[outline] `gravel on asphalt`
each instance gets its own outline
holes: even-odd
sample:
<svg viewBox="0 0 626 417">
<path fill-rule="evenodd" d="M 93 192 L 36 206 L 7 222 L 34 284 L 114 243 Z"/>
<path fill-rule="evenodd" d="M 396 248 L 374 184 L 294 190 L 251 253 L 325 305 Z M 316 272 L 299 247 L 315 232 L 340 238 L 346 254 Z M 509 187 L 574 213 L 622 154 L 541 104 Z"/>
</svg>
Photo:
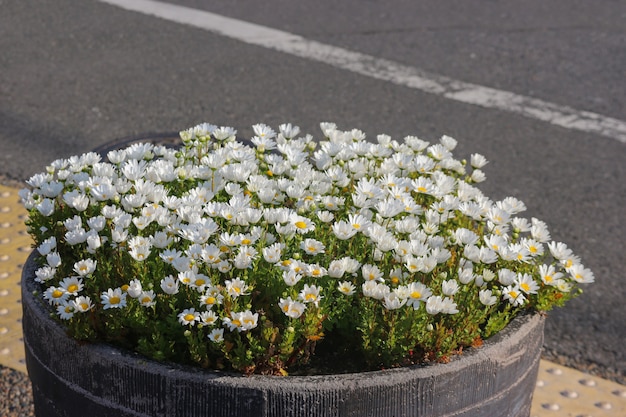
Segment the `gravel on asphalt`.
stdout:
<svg viewBox="0 0 626 417">
<path fill-rule="evenodd" d="M 32 390 L 31 383 L 27 375 L 23 373 L 7 367 L 0 365 L 0 415 L 4 417 L 35 417 L 32 396 Z"/>
</svg>

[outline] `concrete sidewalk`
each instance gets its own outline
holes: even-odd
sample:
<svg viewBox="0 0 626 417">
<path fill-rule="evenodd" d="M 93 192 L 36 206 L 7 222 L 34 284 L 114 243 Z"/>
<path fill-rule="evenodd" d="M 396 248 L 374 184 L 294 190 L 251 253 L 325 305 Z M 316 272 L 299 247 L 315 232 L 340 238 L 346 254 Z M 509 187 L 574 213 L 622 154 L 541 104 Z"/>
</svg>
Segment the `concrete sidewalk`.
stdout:
<svg viewBox="0 0 626 417">
<path fill-rule="evenodd" d="M 25 229 L 24 223 L 27 213 L 19 202 L 17 187 L 0 184 L 0 364 L 7 367 L 26 373 L 22 340 L 21 318 L 20 283 L 22 265 L 30 252 L 32 242 Z M 568 416 L 575 417 L 626 416 L 626 387 L 619 384 L 544 360 L 542 360 L 533 401 L 531 416 L 535 417 Z"/>
</svg>

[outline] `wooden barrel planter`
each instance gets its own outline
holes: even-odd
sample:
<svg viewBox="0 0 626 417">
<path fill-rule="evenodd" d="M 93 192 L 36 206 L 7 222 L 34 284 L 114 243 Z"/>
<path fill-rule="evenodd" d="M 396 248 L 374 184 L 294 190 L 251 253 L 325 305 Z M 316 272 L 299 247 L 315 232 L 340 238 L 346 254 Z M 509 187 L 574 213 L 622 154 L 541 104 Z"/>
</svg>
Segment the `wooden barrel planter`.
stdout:
<svg viewBox="0 0 626 417">
<path fill-rule="evenodd" d="M 23 325 L 27 367 L 32 382 L 36 415 L 54 417 L 88 416 L 151 417 L 190 417 L 199 416 L 234 417 L 287 416 L 291 417 L 342 416 L 364 417 L 405 416 L 529 416 L 538 369 L 543 338 L 544 319 L 539 314 L 518 316 L 506 329 L 488 340 L 481 348 L 468 350 L 448 363 L 352 374 L 278 377 L 264 376 L 243 376 L 151 361 L 137 354 L 102 344 L 81 344 L 68 337 L 63 328 L 50 315 L 51 311 L 36 292 L 41 290 L 34 281 L 36 265 L 32 254 L 24 267 L 22 281 Z"/>
</svg>

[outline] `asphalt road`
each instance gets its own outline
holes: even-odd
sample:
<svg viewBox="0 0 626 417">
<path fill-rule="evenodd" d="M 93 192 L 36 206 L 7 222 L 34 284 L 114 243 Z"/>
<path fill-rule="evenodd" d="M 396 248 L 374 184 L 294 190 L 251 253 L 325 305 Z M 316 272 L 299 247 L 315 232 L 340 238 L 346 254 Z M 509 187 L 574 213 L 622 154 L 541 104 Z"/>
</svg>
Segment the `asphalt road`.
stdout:
<svg viewBox="0 0 626 417">
<path fill-rule="evenodd" d="M 53 160 L 87 151 L 112 140 L 149 133 L 177 131 L 204 121 L 237 128 L 242 136 L 250 135 L 252 123 L 264 122 L 274 126 L 288 121 L 317 136 L 319 121 L 334 121 L 343 129 L 360 128 L 372 138 L 382 132 L 399 138 L 412 133 L 433 141 L 444 133 L 458 139 L 457 156 L 480 152 L 492 162 L 484 168 L 488 178 L 482 189 L 494 199 L 513 195 L 527 203 L 527 215 L 547 221 L 554 240 L 565 241 L 594 273 L 597 282 L 566 307 L 549 314 L 545 336 L 546 355 L 562 363 L 626 383 L 626 324 L 624 256 L 626 227 L 626 143 L 614 137 L 561 127 L 507 111 L 466 104 L 303 58 L 238 41 L 204 30 L 121 9 L 95 0 L 0 0 L 0 175 L 23 181 Z M 604 0 L 593 1 L 569 0 L 510 2 L 476 1 L 341 1 L 233 0 L 229 1 L 173 0 L 169 3 L 200 9 L 296 34 L 308 39 L 389 60 L 435 74 L 626 121 L 626 2 Z"/>
</svg>

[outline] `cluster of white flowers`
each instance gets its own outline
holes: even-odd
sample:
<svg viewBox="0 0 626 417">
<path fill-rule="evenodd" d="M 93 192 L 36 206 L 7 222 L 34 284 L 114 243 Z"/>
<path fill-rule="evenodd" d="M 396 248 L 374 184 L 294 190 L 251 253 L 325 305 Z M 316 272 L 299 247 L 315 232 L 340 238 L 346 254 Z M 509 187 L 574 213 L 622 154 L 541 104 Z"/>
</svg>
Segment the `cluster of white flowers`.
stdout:
<svg viewBox="0 0 626 417">
<path fill-rule="evenodd" d="M 143 143 L 107 153 L 108 162 L 95 153 L 54 161 L 45 173 L 33 176 L 20 196 L 31 213 L 31 229 L 43 262 L 35 277 L 45 288 L 43 296 L 64 320 L 95 309 L 122 311 L 133 303 L 150 308 L 176 301 L 178 323 L 185 328 L 208 327 L 208 339 L 222 343 L 225 332 L 246 332 L 258 327 L 263 308 L 278 308 L 289 319 L 299 319 L 311 305 L 319 308 L 327 298 L 360 296 L 377 300 L 388 310 L 424 308 L 429 315 L 467 313 L 468 307 L 460 304 L 458 294 L 472 291 L 485 308 L 503 303 L 523 307 L 532 295 L 550 287 L 567 294 L 578 283 L 590 283 L 595 278 L 565 244 L 552 242 L 546 224 L 539 220 L 516 217 L 526 206 L 513 197 L 493 202 L 474 185 L 484 180 L 485 156 L 472 154 L 469 163 L 452 157 L 457 141 L 445 135 L 434 145 L 411 135 L 398 142 L 384 134 L 369 143 L 361 130 L 341 131 L 332 123 L 321 123 L 325 139 L 316 143 L 310 135 L 298 137 L 299 127 L 284 123 L 276 132 L 264 124 L 255 125 L 251 147 L 235 140 L 235 129 L 203 124 L 180 133 L 185 147 L 178 150 Z M 268 305 L 254 305 L 268 287 L 275 297 Z M 123 275 L 120 265 L 129 266 L 128 275 L 115 280 L 111 275 Z M 182 291 L 196 296 L 175 298 Z"/>
</svg>

